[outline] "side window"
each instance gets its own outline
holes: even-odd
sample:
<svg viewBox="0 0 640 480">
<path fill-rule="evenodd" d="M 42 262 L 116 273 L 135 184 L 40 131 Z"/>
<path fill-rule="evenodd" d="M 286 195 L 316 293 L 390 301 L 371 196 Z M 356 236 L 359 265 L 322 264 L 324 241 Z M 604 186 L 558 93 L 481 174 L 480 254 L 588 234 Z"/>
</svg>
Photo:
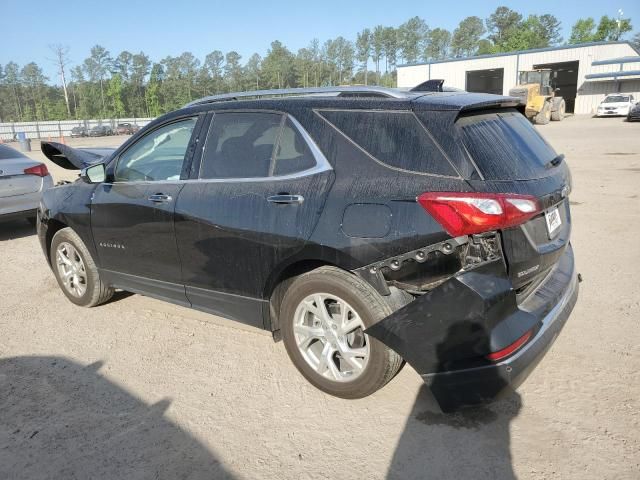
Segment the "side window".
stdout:
<svg viewBox="0 0 640 480">
<path fill-rule="evenodd" d="M 306 170 L 315 166 L 315 158 L 308 145 L 298 130 L 288 118 L 283 122 L 284 115 L 273 113 L 216 113 L 207 138 L 200 174 L 200 179 L 247 178 L 262 178 L 286 175 Z"/>
<path fill-rule="evenodd" d="M 115 171 L 115 181 L 122 181 L 179 180 L 188 146 L 198 118 L 189 118 L 166 125 L 150 133 L 139 140 L 129 148 L 120 156 Z"/>
<path fill-rule="evenodd" d="M 283 127 L 273 164 L 271 175 L 276 176 L 286 175 L 306 170 L 315 166 L 315 159 L 308 145 L 298 130 L 293 125 L 291 121 L 288 119 Z"/>
<path fill-rule="evenodd" d="M 411 112 L 367 111 L 349 110 L 351 111 L 319 111 L 320 115 L 331 123 L 357 145 L 376 159 L 388 166 L 416 172 L 448 176 L 458 176 L 455 170 L 449 161 L 437 146 L 425 128 Z"/>
<path fill-rule="evenodd" d="M 265 113 L 217 113 L 214 117 L 206 142 L 203 162 L 200 173 L 200 178 L 208 179 L 219 178 L 242 178 L 265 177 L 269 175 L 270 167 L 274 149 L 282 122 L 282 115 Z"/>
</svg>

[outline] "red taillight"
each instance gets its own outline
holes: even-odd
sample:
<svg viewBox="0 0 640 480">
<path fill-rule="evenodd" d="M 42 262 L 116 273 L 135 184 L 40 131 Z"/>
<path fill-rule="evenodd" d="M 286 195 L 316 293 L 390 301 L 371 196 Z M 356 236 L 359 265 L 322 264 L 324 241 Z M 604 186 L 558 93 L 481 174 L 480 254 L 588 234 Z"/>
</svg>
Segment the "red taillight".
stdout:
<svg viewBox="0 0 640 480">
<path fill-rule="evenodd" d="M 512 354 L 520 348 L 531 338 L 533 333 L 532 329 L 523 335 L 514 342 L 508 346 L 496 352 L 493 352 L 487 355 L 486 358 L 492 361 L 498 361 Z"/>
<path fill-rule="evenodd" d="M 38 165 L 31 167 L 28 168 L 24 170 L 24 174 L 36 175 L 41 177 L 45 177 L 49 174 L 48 170 L 45 164 L 38 164 Z"/>
<path fill-rule="evenodd" d="M 524 223 L 541 211 L 536 197 L 526 195 L 506 194 L 443 192 L 429 192 L 419 195 L 417 200 L 445 229 L 451 236 L 455 237 L 511 227 Z"/>
</svg>

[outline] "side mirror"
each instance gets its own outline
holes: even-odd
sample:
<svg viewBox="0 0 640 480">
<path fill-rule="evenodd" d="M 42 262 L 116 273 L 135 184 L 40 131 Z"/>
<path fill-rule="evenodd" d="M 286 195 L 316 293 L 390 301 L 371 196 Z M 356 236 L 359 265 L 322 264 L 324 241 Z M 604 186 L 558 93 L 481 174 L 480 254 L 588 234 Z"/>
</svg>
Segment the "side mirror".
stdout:
<svg viewBox="0 0 640 480">
<path fill-rule="evenodd" d="M 105 181 L 106 177 L 106 169 L 104 164 L 101 163 L 84 168 L 81 171 L 80 176 L 85 182 L 90 183 L 101 183 Z"/>
</svg>

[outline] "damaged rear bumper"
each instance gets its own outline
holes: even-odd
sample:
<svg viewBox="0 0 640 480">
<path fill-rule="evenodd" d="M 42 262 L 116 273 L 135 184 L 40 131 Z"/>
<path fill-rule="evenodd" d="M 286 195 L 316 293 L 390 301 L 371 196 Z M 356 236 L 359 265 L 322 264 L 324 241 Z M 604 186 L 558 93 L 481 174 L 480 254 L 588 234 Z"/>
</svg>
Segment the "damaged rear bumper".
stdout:
<svg viewBox="0 0 640 480">
<path fill-rule="evenodd" d="M 575 269 L 572 248 L 568 245 L 560 259 L 543 281 L 525 300 L 518 303 L 502 259 L 488 262 L 471 270 L 458 274 L 371 327 L 366 332 L 398 352 L 423 378 L 444 411 L 490 401 L 520 385 L 534 368 L 551 346 L 570 315 L 578 296 L 578 279 Z M 528 332 L 533 332 L 530 340 L 504 360 L 493 362 L 486 359 L 487 355 L 508 346 Z"/>
</svg>

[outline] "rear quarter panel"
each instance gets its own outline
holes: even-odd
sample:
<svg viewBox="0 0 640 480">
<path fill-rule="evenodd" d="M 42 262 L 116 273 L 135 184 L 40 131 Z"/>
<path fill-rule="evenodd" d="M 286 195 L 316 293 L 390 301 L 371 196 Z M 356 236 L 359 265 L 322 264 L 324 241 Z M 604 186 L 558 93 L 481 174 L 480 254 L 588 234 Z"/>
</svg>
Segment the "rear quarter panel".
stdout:
<svg viewBox="0 0 640 480">
<path fill-rule="evenodd" d="M 471 188 L 462 178 L 438 176 L 408 172 L 391 168 L 377 162 L 329 124 L 317 115 L 305 125 L 334 166 L 336 177 L 317 226 L 306 249 L 307 255 L 320 257 L 343 268 L 351 270 L 387 258 L 451 238 L 442 228 L 415 200 L 418 195 L 426 191 L 467 191 Z M 360 223 L 362 231 L 358 232 L 353 224 L 345 225 L 345 220 L 349 220 L 349 212 L 354 205 L 363 206 L 380 206 L 376 212 L 383 213 L 388 210 L 388 215 L 381 214 L 373 215 Z"/>
</svg>

